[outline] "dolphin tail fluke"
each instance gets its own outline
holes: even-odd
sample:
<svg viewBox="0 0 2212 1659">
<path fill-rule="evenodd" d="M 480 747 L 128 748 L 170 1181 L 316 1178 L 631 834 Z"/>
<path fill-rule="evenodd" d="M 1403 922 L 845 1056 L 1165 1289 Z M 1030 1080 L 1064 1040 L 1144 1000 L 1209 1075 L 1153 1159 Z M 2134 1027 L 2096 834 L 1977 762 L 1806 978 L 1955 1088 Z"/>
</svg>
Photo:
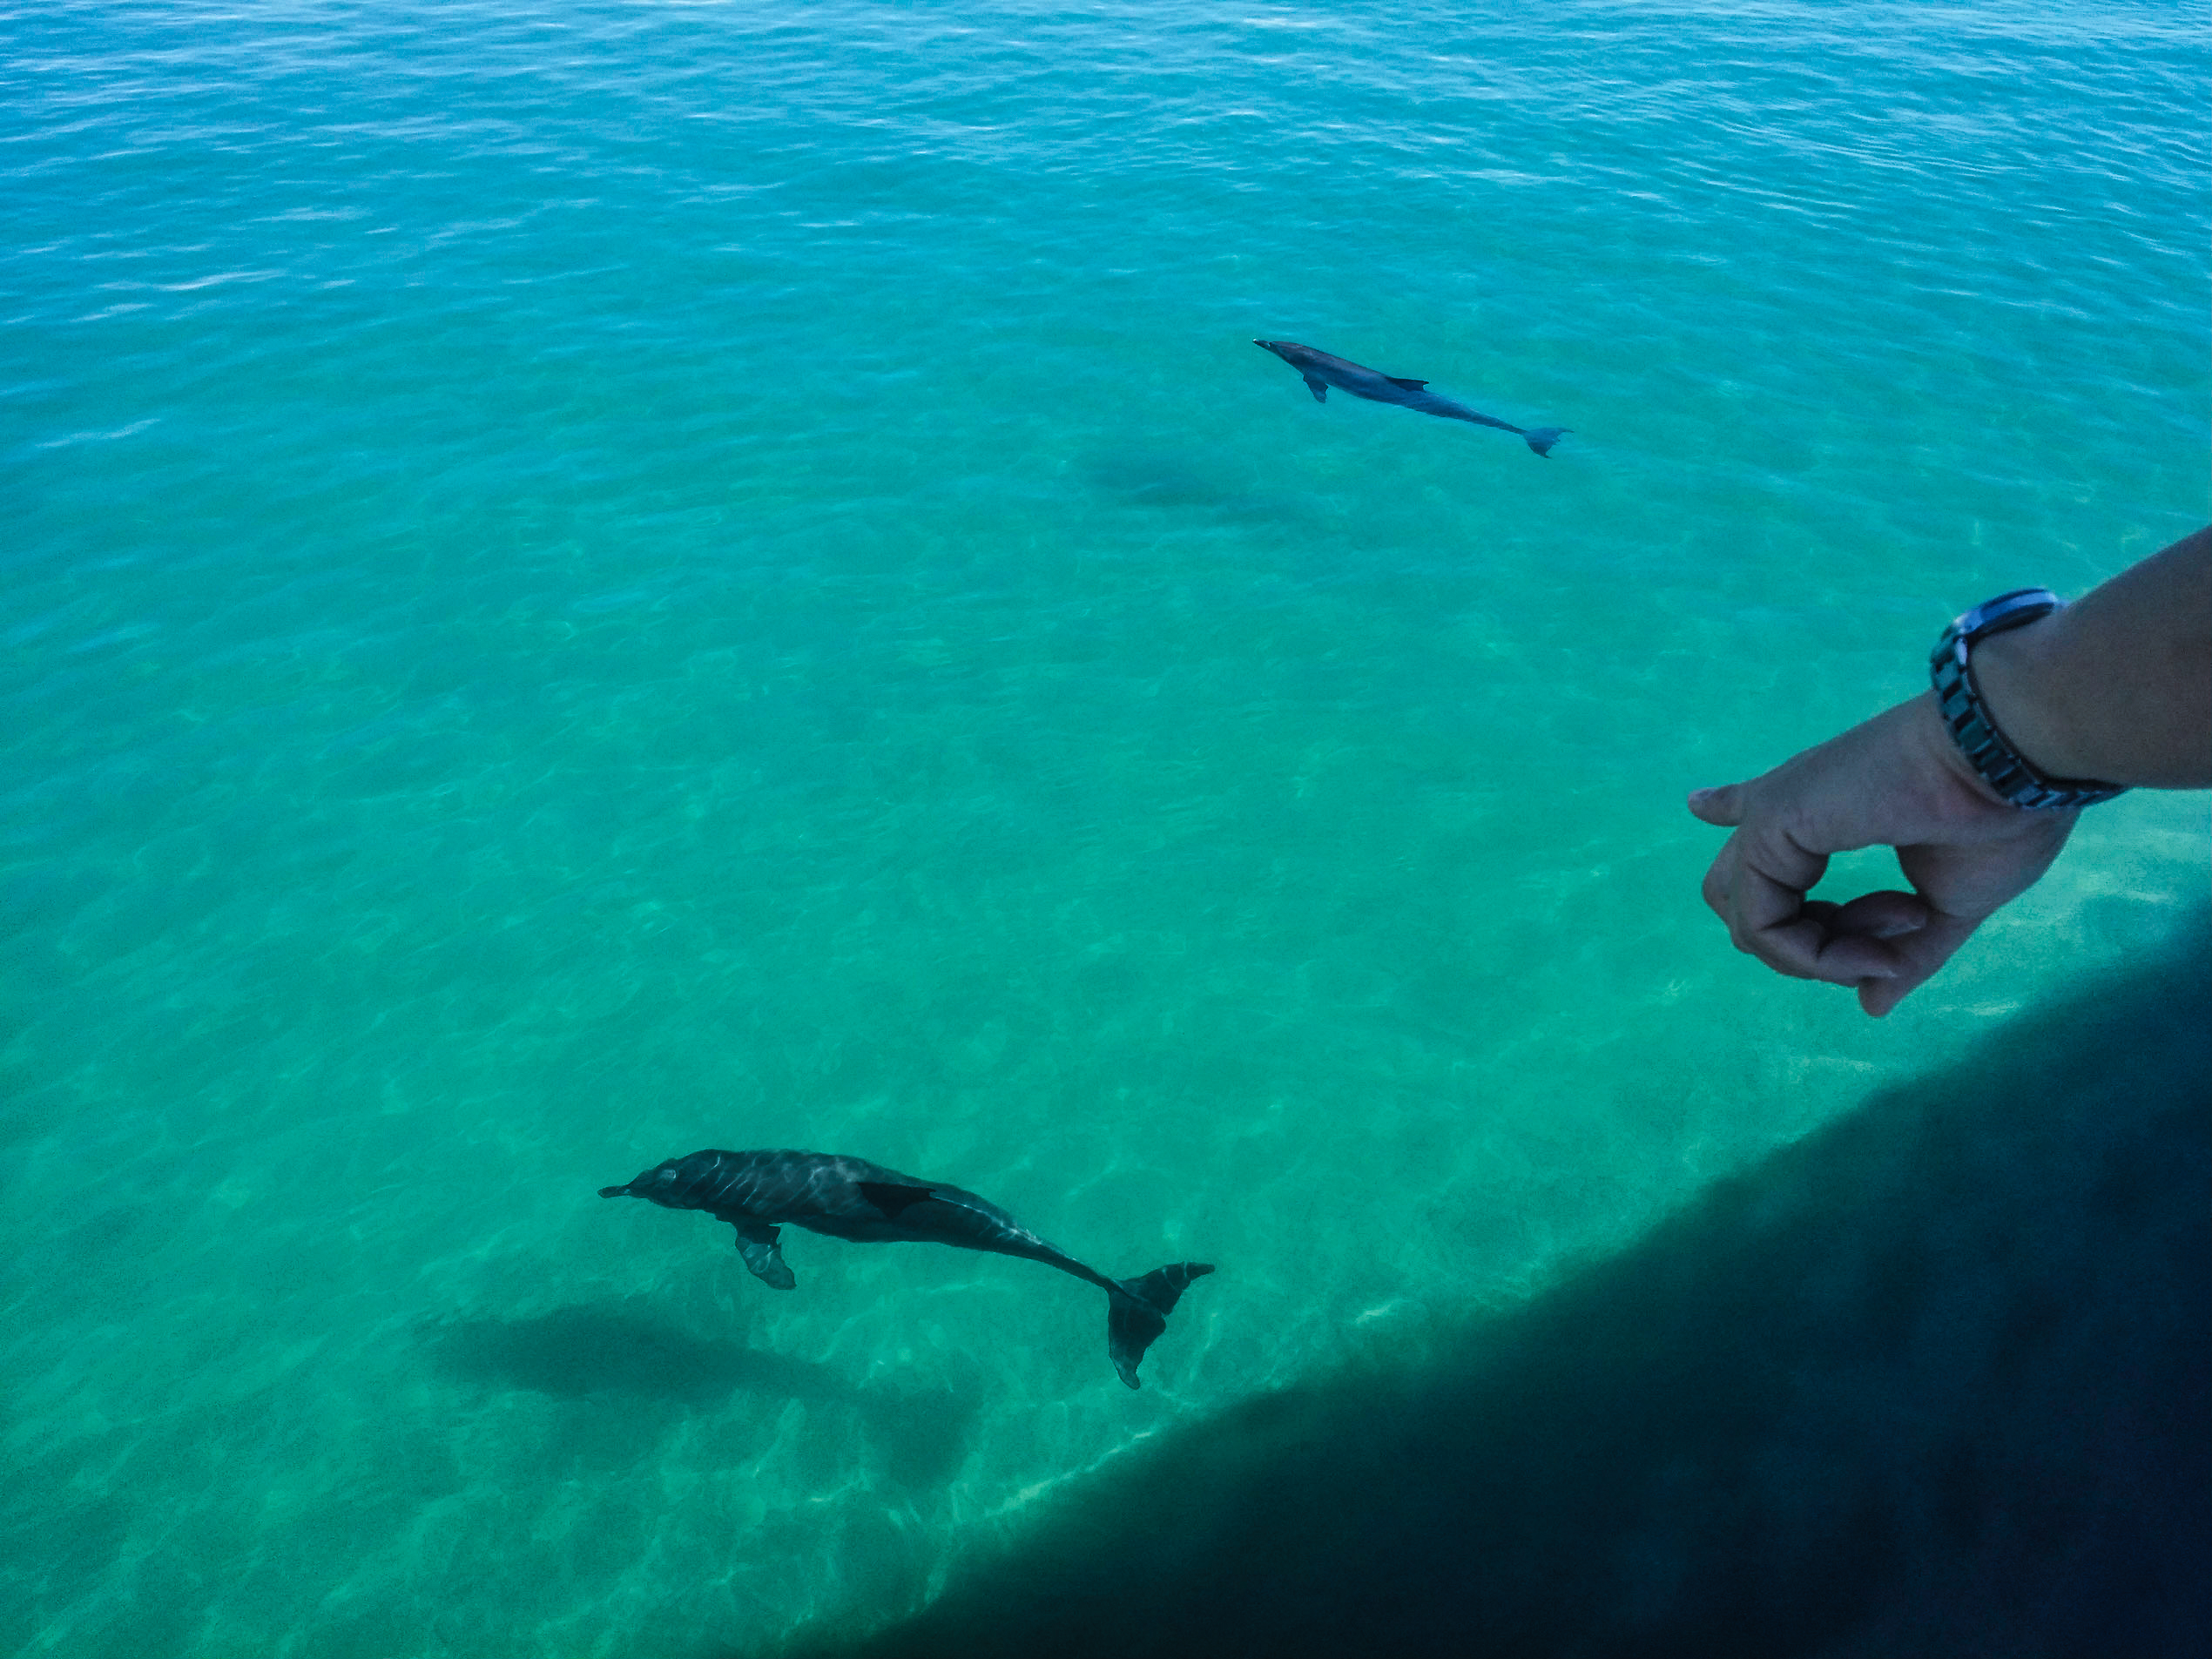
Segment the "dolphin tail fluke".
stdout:
<svg viewBox="0 0 2212 1659">
<path fill-rule="evenodd" d="M 1548 456 L 1549 450 L 1569 429 L 1553 428 L 1527 428 L 1523 435 L 1529 448 L 1541 456 Z"/>
<path fill-rule="evenodd" d="M 1122 1380 L 1132 1390 L 1142 1386 L 1136 1370 L 1149 1346 L 1164 1332 L 1168 1317 L 1191 1281 L 1215 1271 L 1212 1264 L 1186 1262 L 1166 1265 L 1136 1279 L 1116 1281 L 1117 1288 L 1109 1291 L 1109 1354 Z"/>
</svg>

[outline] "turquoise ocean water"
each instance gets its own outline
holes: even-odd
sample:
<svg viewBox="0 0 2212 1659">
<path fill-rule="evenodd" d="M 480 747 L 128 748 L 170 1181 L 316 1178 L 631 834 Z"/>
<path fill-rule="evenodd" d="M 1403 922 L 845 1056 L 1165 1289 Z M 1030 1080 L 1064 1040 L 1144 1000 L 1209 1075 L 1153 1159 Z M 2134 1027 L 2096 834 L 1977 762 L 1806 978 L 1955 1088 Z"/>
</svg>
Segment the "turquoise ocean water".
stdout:
<svg viewBox="0 0 2212 1659">
<path fill-rule="evenodd" d="M 1891 1082 L 1952 1060 L 2004 1017 L 2172 937 L 2207 891 L 2202 798 L 2135 795 L 2091 814 L 2054 874 L 1889 1022 L 1737 957 L 1696 896 L 1716 839 L 1679 805 L 1912 692 L 1947 617 L 2008 585 L 2086 588 L 2205 516 L 2203 5 L 1688 3 L 483 3 L 17 5 L 2 14 L 0 871 L 9 1644 L 33 1655 L 699 1655 L 761 1650 L 809 1619 L 855 1629 L 897 1615 L 1145 1440 L 1345 1362 L 1415 1363 L 1437 1322 L 1513 1303 Z M 592 1193 L 702 1146 L 839 1150 L 975 1189 L 1109 1272 L 1211 1260 L 1130 1394 L 1106 1365 L 1097 1293 L 1027 1263 L 791 1236 L 797 1293 L 761 1287 L 710 1222 Z M 1546 462 L 1508 435 L 1305 392 L 1257 336 L 1300 339 L 1568 438 Z"/>
</svg>

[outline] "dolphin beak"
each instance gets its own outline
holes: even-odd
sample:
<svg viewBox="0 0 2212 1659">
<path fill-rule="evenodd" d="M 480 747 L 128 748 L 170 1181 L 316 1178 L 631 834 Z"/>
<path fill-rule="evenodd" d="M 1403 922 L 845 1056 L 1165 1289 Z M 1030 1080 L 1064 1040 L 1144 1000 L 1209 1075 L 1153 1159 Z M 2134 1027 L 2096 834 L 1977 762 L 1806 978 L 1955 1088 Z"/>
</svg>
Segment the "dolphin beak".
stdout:
<svg viewBox="0 0 2212 1659">
<path fill-rule="evenodd" d="M 606 1198 L 630 1195 L 631 1186 L 626 1184 L 622 1185 L 606 1187 L 600 1189 L 598 1196 Z"/>
</svg>

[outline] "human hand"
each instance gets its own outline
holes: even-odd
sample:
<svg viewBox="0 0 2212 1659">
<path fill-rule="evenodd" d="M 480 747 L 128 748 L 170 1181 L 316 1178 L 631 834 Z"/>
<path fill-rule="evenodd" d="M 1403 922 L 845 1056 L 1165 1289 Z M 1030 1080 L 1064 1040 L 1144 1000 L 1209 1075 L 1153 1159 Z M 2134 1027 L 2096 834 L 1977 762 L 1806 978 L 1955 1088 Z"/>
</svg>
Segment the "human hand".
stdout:
<svg viewBox="0 0 2212 1659">
<path fill-rule="evenodd" d="M 1935 973 L 1986 917 L 2040 879 L 2068 839 L 2077 813 L 2023 810 L 2003 801 L 1980 782 L 1943 725 L 1932 693 L 1925 693 L 1797 755 L 1756 779 L 1691 793 L 1688 808 L 1703 822 L 1735 829 L 1703 880 L 1704 900 L 1728 925 L 1733 943 L 1782 974 L 1855 987 L 1865 1013 L 1881 1017 Z M 1835 853 L 1890 845 L 1912 891 L 1879 890 L 1841 904 L 1805 899 Z"/>
</svg>

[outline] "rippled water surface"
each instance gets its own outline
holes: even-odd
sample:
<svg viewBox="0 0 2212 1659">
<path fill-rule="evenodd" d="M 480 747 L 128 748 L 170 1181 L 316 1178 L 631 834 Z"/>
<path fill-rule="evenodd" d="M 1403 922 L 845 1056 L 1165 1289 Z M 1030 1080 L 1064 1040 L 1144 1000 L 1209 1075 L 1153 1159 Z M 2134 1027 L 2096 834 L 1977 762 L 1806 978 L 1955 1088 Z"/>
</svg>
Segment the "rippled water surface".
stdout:
<svg viewBox="0 0 2212 1659">
<path fill-rule="evenodd" d="M 2006 586 L 2087 587 L 2205 514 L 2204 8 L 2160 3 L 1490 5 L 324 3 L 17 6 L 0 17 L 0 306 L 4 1169 L 10 1645 L 52 1655 L 697 1655 L 761 1650 L 802 1622 L 887 1619 L 1138 1441 L 1358 1355 L 1410 1360 L 1433 1318 L 1508 1303 L 2048 992 L 2165 938 L 2205 888 L 2202 799 L 2136 795 L 2092 814 L 2054 875 L 1888 1022 L 1737 958 L 1696 894 L 1715 840 L 1678 803 L 1910 693 L 1944 619 Z M 795 1294 L 758 1285 L 711 1223 L 592 1192 L 700 1146 L 817 1146 L 970 1186 L 1109 1272 L 1211 1259 L 1130 1394 L 1106 1365 L 1097 1292 L 1028 1263 L 791 1236 Z M 1252 337 L 1306 340 L 1517 422 L 1573 428 L 1548 462 L 1505 435 L 1305 391 Z"/>
</svg>

